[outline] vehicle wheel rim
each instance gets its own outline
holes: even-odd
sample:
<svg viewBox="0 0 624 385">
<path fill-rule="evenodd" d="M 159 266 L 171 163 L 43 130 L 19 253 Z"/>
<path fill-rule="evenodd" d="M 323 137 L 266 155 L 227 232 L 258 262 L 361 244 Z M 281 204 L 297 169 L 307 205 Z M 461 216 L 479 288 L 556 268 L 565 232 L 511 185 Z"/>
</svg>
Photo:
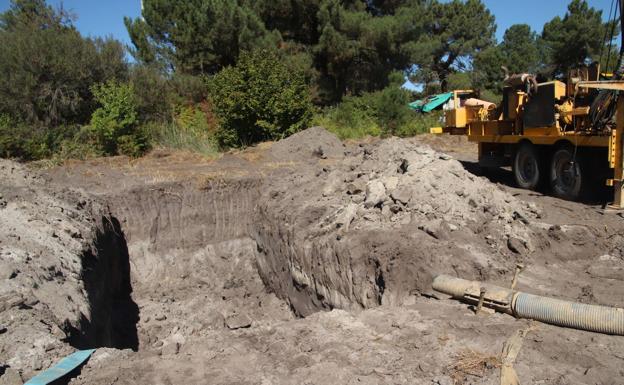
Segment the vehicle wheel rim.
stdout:
<svg viewBox="0 0 624 385">
<path fill-rule="evenodd" d="M 555 166 L 555 173 L 557 184 L 564 192 L 568 192 L 574 189 L 577 183 L 578 179 L 577 165 L 567 156 L 560 156 L 556 159 Z"/>
<path fill-rule="evenodd" d="M 527 154 L 520 154 L 519 161 L 519 175 L 523 182 L 531 182 L 534 178 L 537 172 L 537 163 L 535 159 Z"/>
</svg>

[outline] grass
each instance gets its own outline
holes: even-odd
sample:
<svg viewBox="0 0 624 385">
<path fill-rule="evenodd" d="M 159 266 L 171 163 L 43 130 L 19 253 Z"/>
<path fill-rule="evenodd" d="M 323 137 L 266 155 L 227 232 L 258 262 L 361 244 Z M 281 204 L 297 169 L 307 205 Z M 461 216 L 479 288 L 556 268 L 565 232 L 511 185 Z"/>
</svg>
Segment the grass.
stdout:
<svg viewBox="0 0 624 385">
<path fill-rule="evenodd" d="M 218 147 L 213 135 L 208 132 L 201 130 L 196 130 L 182 127 L 174 123 L 164 123 L 162 124 L 152 124 L 147 128 L 151 134 L 153 147 L 161 147 L 181 150 L 185 150 L 197 153 L 207 157 L 217 157 L 219 153 Z"/>
<path fill-rule="evenodd" d="M 467 349 L 455 355 L 454 359 L 454 363 L 449 366 L 448 369 L 455 384 L 463 383 L 463 380 L 466 375 L 475 376 L 480 378 L 484 377 L 487 370 L 499 368 L 501 364 L 500 358 L 481 352 L 470 349 Z"/>
</svg>

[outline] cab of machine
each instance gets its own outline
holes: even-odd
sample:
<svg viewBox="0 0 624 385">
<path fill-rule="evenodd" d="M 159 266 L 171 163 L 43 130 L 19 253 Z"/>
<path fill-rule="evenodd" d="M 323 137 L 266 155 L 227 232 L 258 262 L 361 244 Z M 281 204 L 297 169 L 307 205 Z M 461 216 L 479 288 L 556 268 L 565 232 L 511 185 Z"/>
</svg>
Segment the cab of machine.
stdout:
<svg viewBox="0 0 624 385">
<path fill-rule="evenodd" d="M 457 128 L 465 128 L 470 121 L 470 115 L 467 107 L 466 106 L 466 100 L 475 97 L 475 92 L 472 90 L 453 90 L 453 97 L 444 105 L 446 126 Z"/>
</svg>

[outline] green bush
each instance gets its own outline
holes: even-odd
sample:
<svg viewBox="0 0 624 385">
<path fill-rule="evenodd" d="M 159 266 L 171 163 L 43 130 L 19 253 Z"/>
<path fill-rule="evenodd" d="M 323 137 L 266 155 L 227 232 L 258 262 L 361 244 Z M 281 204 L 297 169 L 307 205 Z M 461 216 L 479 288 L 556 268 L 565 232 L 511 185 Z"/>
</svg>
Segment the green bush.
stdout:
<svg viewBox="0 0 624 385">
<path fill-rule="evenodd" d="M 322 126 L 337 135 L 341 140 L 352 139 L 357 139 L 369 136 L 381 136 L 381 131 L 380 126 L 367 107 L 367 106 L 361 103 L 361 98 L 354 98 L 348 97 L 340 104 L 335 107 L 326 108 L 322 113 L 315 115 L 312 124 L 316 126 Z"/>
<path fill-rule="evenodd" d="M 65 125 L 52 128 L 46 128 L 39 126 L 34 126 L 12 120 L 6 115 L 0 115 L 0 157 L 9 158 L 14 158 L 28 161 L 37 160 L 51 156 L 61 148 L 64 142 L 70 139 L 79 131 L 79 127 L 74 125 Z"/>
<path fill-rule="evenodd" d="M 138 156 L 147 150 L 148 139 L 143 130 L 139 129 L 138 122 L 137 102 L 134 95 L 133 85 L 112 81 L 96 85 L 91 88 L 95 99 L 101 106 L 95 110 L 91 118 L 90 130 L 95 140 L 95 145 L 103 154 L 110 155 L 123 154 L 133 156 Z"/>
<path fill-rule="evenodd" d="M 381 91 L 366 93 L 360 96 L 345 97 L 341 103 L 334 107 L 327 108 L 322 114 L 314 116 L 314 124 L 323 126 L 335 133 L 342 139 L 350 139 L 359 138 L 370 135 L 375 136 L 410 136 L 429 131 L 430 127 L 439 125 L 440 113 L 425 115 L 414 112 L 408 106 L 412 96 L 410 92 L 401 88 L 402 74 L 393 72 L 390 76 L 390 85 Z"/>
<path fill-rule="evenodd" d="M 428 114 L 414 113 L 411 119 L 403 125 L 399 126 L 394 135 L 401 137 L 407 137 L 430 132 L 430 128 L 437 127 L 442 125 L 441 119 L 443 114 L 441 111 L 434 111 Z"/>
<path fill-rule="evenodd" d="M 306 127 L 311 119 L 313 108 L 309 91 L 302 73 L 289 69 L 274 52 L 264 50 L 242 54 L 236 66 L 223 69 L 208 82 L 215 113 L 219 119 L 220 128 L 215 135 L 221 147 L 234 147 L 245 146 L 265 140 L 277 140 L 294 133 Z"/>
</svg>

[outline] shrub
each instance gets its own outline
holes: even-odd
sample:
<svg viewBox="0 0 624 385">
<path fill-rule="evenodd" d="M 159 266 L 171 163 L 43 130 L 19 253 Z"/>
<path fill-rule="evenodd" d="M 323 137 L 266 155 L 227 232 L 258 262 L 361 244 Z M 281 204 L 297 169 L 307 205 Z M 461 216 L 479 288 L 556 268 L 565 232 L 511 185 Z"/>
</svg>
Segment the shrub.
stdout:
<svg viewBox="0 0 624 385">
<path fill-rule="evenodd" d="M 390 85 L 382 90 L 353 97 L 345 97 L 339 105 L 326 109 L 321 115 L 317 115 L 314 120 L 315 124 L 322 125 L 343 139 L 359 138 L 369 135 L 374 136 L 378 135 L 391 136 L 410 136 L 428 131 L 430 127 L 439 125 L 439 114 L 422 115 L 411 110 L 407 105 L 411 100 L 411 93 L 401 87 L 402 73 L 392 73 L 390 77 Z"/>
<path fill-rule="evenodd" d="M 28 161 L 33 160 L 37 160 L 51 156 L 60 149 L 62 145 L 65 141 L 70 139 L 79 131 L 79 127 L 74 125 L 64 125 L 49 129 L 39 126 L 33 126 L 21 122 L 17 122 L 11 119 L 6 115 L 0 115 L 0 157 L 9 158 L 15 158 Z"/>
<path fill-rule="evenodd" d="M 294 133 L 306 127 L 310 121 L 313 109 L 309 91 L 302 73 L 288 68 L 274 52 L 264 50 L 251 53 L 244 53 L 235 67 L 227 67 L 214 76 L 208 83 L 215 112 L 219 119 L 220 127 L 216 136 L 221 147 L 232 147 L 245 146 L 265 140 L 277 140 Z"/>
<path fill-rule="evenodd" d="M 147 139 L 145 133 L 138 128 L 138 121 L 137 104 L 132 85 L 111 81 L 96 85 L 91 88 L 95 99 L 99 103 L 100 107 L 94 111 L 91 120 L 90 129 L 94 137 L 96 145 L 101 152 L 108 155 L 124 154 L 132 156 L 138 156 L 147 150 Z"/>
<path fill-rule="evenodd" d="M 381 135 L 381 130 L 378 123 L 371 112 L 366 105 L 361 103 L 361 98 L 356 98 L 348 97 L 340 104 L 335 107 L 330 107 L 326 109 L 320 114 L 315 115 L 313 121 L 313 125 L 323 126 L 331 132 L 335 133 L 340 139 L 357 139 L 369 136 L 377 136 Z"/>
</svg>

